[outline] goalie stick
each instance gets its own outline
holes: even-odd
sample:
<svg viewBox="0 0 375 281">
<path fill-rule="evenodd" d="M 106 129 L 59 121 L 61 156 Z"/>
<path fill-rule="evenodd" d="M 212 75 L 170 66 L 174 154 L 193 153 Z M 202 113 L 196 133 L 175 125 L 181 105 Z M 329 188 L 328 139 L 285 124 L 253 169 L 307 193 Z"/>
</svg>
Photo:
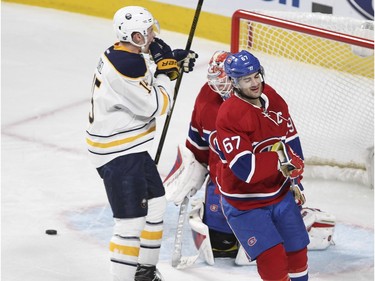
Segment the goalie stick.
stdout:
<svg viewBox="0 0 375 281">
<path fill-rule="evenodd" d="M 168 114 L 167 114 L 163 129 L 155 157 L 155 161 L 156 165 L 158 164 L 162 150 L 165 140 L 169 125 L 173 112 L 177 97 L 181 82 L 183 76 L 183 72 L 184 71 L 180 70 L 180 74 L 176 81 L 175 87 L 174 89 L 174 93 L 172 106 Z M 187 42 L 185 49 L 187 51 L 189 51 L 191 47 L 194 35 L 197 25 L 199 17 L 203 3 L 203 0 L 199 0 L 195 13 L 192 24 Z"/>
<path fill-rule="evenodd" d="M 183 200 L 180 206 L 180 210 L 178 219 L 178 223 L 176 231 L 175 239 L 174 248 L 172 255 L 172 267 L 174 267 L 178 269 L 184 269 L 194 264 L 198 258 L 200 254 L 199 250 L 196 255 L 190 256 L 182 256 L 182 248 L 183 230 L 187 215 L 188 206 L 189 202 L 190 194 L 188 194 Z"/>
<path fill-rule="evenodd" d="M 184 198 L 180 206 L 179 214 L 178 218 L 178 222 L 176 230 L 175 238 L 174 247 L 172 255 L 172 267 L 177 267 L 178 269 L 181 262 L 182 252 L 182 248 L 183 228 L 185 223 L 188 207 L 190 194 L 189 194 L 184 197 Z"/>
<path fill-rule="evenodd" d="M 184 198 L 181 204 L 178 218 L 178 222 L 176 230 L 175 240 L 174 247 L 172 255 L 172 267 L 179 269 L 183 269 L 188 267 L 195 263 L 198 258 L 200 254 L 199 249 L 197 254 L 192 256 L 182 256 L 182 248 L 183 230 L 186 220 L 189 202 L 190 201 L 191 193 L 189 192 Z M 204 182 L 203 181 L 202 187 L 207 185 L 209 179 L 209 175 L 207 175 Z"/>
</svg>

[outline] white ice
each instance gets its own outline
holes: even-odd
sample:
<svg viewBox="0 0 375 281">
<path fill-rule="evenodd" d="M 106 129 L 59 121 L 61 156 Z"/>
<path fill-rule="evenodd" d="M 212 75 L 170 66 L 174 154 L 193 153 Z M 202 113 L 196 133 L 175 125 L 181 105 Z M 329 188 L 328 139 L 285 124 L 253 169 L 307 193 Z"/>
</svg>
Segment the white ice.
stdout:
<svg viewBox="0 0 375 281">
<path fill-rule="evenodd" d="M 2 143 L 1 244 L 1 281 L 97 281 L 110 280 L 108 242 L 111 236 L 112 219 L 103 185 L 98 175 L 87 159 L 84 135 L 88 115 L 92 76 L 99 54 L 115 41 L 110 20 L 57 11 L 2 2 Z M 305 186 L 308 206 L 318 208 L 336 215 L 337 224 L 334 236 L 335 245 L 325 251 L 309 252 L 310 280 L 323 281 L 374 280 L 374 203 L 373 190 L 365 186 L 353 183 L 305 178 Z M 164 177 L 173 165 L 177 144 L 184 142 L 195 97 L 204 81 L 207 61 L 215 50 L 229 48 L 229 46 L 195 37 L 192 48 L 200 54 L 195 71 L 184 76 L 159 165 L 160 172 Z M 189 269 L 179 270 L 171 267 L 170 260 L 177 219 L 178 208 L 170 203 L 165 219 L 165 230 L 160 262 L 158 266 L 166 280 L 197 281 L 260 280 L 254 266 L 234 266 L 232 260 L 216 260 L 215 266 L 208 266 L 201 259 Z M 163 31 L 161 35 L 174 48 L 185 48 L 187 35 Z M 193 255 L 195 251 L 188 228 L 185 228 L 183 255 Z M 59 235 L 51 236 L 45 234 L 45 229 L 56 229 Z M 159 135 L 164 121 L 161 117 L 159 121 Z"/>
</svg>

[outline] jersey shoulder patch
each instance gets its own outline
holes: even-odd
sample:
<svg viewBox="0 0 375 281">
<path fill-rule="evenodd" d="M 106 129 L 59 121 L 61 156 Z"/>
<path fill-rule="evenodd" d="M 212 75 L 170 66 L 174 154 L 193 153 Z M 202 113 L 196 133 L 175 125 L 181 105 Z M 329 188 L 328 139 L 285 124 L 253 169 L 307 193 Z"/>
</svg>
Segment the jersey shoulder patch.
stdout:
<svg viewBox="0 0 375 281">
<path fill-rule="evenodd" d="M 106 50 L 104 54 L 115 69 L 121 74 L 130 78 L 134 78 L 145 77 L 147 70 L 147 68 L 145 60 L 141 54 L 137 54 L 128 52 L 123 50 L 117 50 L 112 46 Z"/>
</svg>

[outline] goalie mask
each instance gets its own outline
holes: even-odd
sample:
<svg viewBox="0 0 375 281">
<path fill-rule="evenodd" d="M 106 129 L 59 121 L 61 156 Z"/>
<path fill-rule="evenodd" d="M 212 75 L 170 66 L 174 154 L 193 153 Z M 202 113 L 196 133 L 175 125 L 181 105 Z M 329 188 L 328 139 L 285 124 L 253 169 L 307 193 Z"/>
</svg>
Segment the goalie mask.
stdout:
<svg viewBox="0 0 375 281">
<path fill-rule="evenodd" d="M 246 50 L 242 50 L 241 52 L 228 56 L 224 64 L 224 68 L 226 73 L 231 79 L 235 88 L 240 88 L 240 83 L 241 78 L 251 75 L 255 73 L 260 73 L 262 83 L 264 84 L 264 71 L 259 61 L 256 57 Z"/>
<path fill-rule="evenodd" d="M 144 47 L 147 43 L 148 29 L 153 26 L 153 31 L 157 34 L 161 31 L 158 22 L 153 17 L 151 13 L 146 9 L 142 7 L 136 6 L 128 6 L 118 10 L 115 14 L 113 20 L 113 25 L 118 39 L 123 42 L 128 42 L 138 47 Z M 134 32 L 139 32 L 144 38 L 144 44 L 138 44 L 133 41 L 132 36 Z"/>
<path fill-rule="evenodd" d="M 213 55 L 209 62 L 207 74 L 208 84 L 211 89 L 220 95 L 225 98 L 229 95 L 232 89 L 232 85 L 229 79 L 224 70 L 224 64 L 225 60 L 230 53 L 223 51 L 216 51 Z"/>
</svg>

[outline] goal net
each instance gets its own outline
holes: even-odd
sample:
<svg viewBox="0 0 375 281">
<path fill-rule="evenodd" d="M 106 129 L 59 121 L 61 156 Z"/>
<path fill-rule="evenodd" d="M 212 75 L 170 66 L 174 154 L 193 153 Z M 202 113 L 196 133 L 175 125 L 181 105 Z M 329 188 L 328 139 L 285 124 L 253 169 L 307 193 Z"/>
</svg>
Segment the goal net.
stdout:
<svg viewBox="0 0 375 281">
<path fill-rule="evenodd" d="M 323 14 L 238 10 L 232 16 L 231 53 L 246 49 L 258 57 L 265 71 L 265 81 L 278 91 L 289 105 L 289 109 L 300 136 L 304 152 L 307 173 L 311 175 L 357 181 L 373 186 L 374 122 L 374 56 L 373 21 L 358 20 Z"/>
</svg>

